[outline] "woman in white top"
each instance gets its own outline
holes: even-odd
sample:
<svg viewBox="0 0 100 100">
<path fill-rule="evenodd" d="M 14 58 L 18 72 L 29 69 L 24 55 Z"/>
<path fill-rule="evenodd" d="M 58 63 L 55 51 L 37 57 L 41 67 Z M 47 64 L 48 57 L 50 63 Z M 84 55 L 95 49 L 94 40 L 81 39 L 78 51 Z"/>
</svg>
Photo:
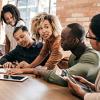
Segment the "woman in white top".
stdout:
<svg viewBox="0 0 100 100">
<path fill-rule="evenodd" d="M 1 11 L 1 21 L 5 23 L 6 24 L 5 29 L 6 38 L 5 39 L 5 53 L 7 53 L 15 48 L 17 44 L 15 40 L 14 39 L 13 34 L 14 28 L 21 25 L 25 25 L 24 21 L 21 19 L 20 13 L 16 6 L 15 6 L 11 4 L 8 4 L 4 6 Z"/>
</svg>

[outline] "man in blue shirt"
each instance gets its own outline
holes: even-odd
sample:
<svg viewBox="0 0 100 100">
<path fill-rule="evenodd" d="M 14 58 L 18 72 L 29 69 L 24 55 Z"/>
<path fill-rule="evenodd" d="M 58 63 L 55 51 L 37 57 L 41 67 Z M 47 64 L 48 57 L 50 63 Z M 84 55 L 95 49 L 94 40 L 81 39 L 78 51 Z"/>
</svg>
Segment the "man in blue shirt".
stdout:
<svg viewBox="0 0 100 100">
<path fill-rule="evenodd" d="M 24 61 L 28 63 L 31 63 L 38 55 L 43 45 L 43 43 L 41 42 L 36 43 L 36 41 L 30 37 L 30 35 L 26 26 L 18 26 L 20 27 L 16 27 L 13 33 L 13 35 L 16 41 L 17 41 L 17 45 L 15 49 L 10 52 L 2 57 L 0 60 L 0 64 L 7 68 L 15 67 L 14 62 L 18 61 L 17 62 L 17 64 L 22 64 L 23 60 Z"/>
</svg>

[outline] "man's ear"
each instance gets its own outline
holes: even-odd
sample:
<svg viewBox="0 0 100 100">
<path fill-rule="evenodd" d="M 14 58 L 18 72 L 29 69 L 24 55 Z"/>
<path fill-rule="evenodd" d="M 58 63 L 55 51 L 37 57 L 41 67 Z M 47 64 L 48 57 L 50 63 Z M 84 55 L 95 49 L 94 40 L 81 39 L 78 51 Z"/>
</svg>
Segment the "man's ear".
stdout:
<svg viewBox="0 0 100 100">
<path fill-rule="evenodd" d="M 74 43 L 77 44 L 80 42 L 82 41 L 78 38 L 76 37 L 74 37 L 74 38 Z"/>
</svg>

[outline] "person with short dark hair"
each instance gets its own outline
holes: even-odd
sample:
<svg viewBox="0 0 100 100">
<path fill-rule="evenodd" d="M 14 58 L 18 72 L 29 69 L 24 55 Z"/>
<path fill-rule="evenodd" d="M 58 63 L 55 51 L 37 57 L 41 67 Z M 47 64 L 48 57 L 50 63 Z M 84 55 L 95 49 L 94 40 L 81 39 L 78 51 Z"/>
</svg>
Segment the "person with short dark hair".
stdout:
<svg viewBox="0 0 100 100">
<path fill-rule="evenodd" d="M 80 86 L 80 85 L 77 84 L 72 82 L 70 79 L 67 79 L 68 82 L 71 89 L 72 90 L 79 96 L 83 99 L 86 100 L 100 100 L 100 67 L 98 70 L 98 75 L 96 79 L 95 84 L 93 84 L 88 81 L 82 77 L 76 76 L 74 77 L 77 79 L 81 82 L 85 84 L 90 86 L 90 87 L 95 91 L 91 93 L 91 92 L 84 91 Z M 90 42 L 92 46 L 95 50 L 100 51 L 100 14 L 96 14 L 98 15 L 94 15 L 91 20 L 90 23 L 88 32 L 87 37 L 88 38 L 90 39 Z"/>
<path fill-rule="evenodd" d="M 15 48 L 17 44 L 14 38 L 13 39 L 13 34 L 14 28 L 20 26 L 21 25 L 25 25 L 24 21 L 23 20 L 20 15 L 20 13 L 17 7 L 11 4 L 7 4 L 5 5 L 4 5 L 1 11 L 1 18 L 2 24 L 4 22 L 6 24 L 5 29 L 6 38 L 5 39 L 5 53 L 7 53 Z"/>
<path fill-rule="evenodd" d="M 99 56 L 98 52 L 97 52 L 93 49 L 85 45 L 87 44 L 84 43 L 85 33 L 84 29 L 80 24 L 76 23 L 73 23 L 68 25 L 62 30 L 61 35 L 61 46 L 63 49 L 64 50 L 68 51 L 69 49 L 72 53 L 71 56 L 69 58 L 68 65 L 68 69 L 63 69 L 62 72 L 61 76 L 57 75 L 55 71 L 56 70 L 49 70 L 37 67 L 35 68 L 31 68 L 32 70 L 31 69 L 30 73 L 37 75 L 43 76 L 43 78 L 47 81 L 51 83 L 53 83 L 63 86 L 67 86 L 67 82 L 61 77 L 66 76 L 67 76 L 68 72 L 73 75 L 79 75 L 83 76 L 87 79 L 93 82 L 95 81 L 97 75 L 99 63 Z M 18 71 L 16 70 L 18 69 L 13 70 L 7 73 L 12 74 L 20 74 L 30 72 L 28 71 L 30 70 L 28 70 L 24 68 L 25 69 L 22 69 Z M 59 67 L 59 64 L 60 62 L 57 63 Z"/>
<path fill-rule="evenodd" d="M 44 74 L 45 79 L 50 82 L 53 83 L 63 86 L 67 86 L 67 81 L 66 83 L 64 79 L 63 81 L 61 77 L 67 77 L 68 73 L 70 73 L 72 75 L 79 75 L 84 77 L 90 81 L 93 82 L 95 81 L 97 75 L 97 71 L 99 64 L 99 56 L 98 52 L 97 52 L 91 48 L 87 46 L 86 45 L 84 41 L 85 36 L 85 32 L 83 27 L 80 24 L 76 23 L 72 23 L 70 24 L 69 24 L 62 30 L 61 35 L 61 47 L 62 47 L 64 51 L 66 51 L 70 50 L 72 53 L 69 58 L 68 64 L 68 68 L 67 69 L 63 69 L 61 75 L 62 76 L 55 75 L 57 74 L 53 71 L 49 71 L 45 73 L 47 74 Z M 59 67 L 59 64 L 58 65 Z"/>
<path fill-rule="evenodd" d="M 20 63 L 20 67 L 24 62 L 30 63 L 37 57 L 43 45 L 43 43 L 41 42 L 36 43 L 35 40 L 32 39 L 30 35 L 26 26 L 18 26 L 20 27 L 16 27 L 13 33 L 13 35 L 17 43 L 17 44 L 16 48 L 11 51 L 5 55 L 0 59 L 0 64 L 7 68 L 15 67 L 13 63 L 14 62 L 18 61 L 16 62 L 18 62 L 17 66 L 17 68 L 19 63 Z M 25 61 L 22 63 L 20 62 Z"/>
<path fill-rule="evenodd" d="M 61 47 L 66 51 L 70 50 L 72 53 L 69 58 L 68 64 L 68 68 L 67 69 L 63 69 L 62 72 L 61 76 L 58 76 L 54 70 L 52 71 L 47 71 L 39 69 L 34 69 L 33 72 L 34 74 L 38 74 L 44 77 L 44 79 L 48 81 L 49 82 L 57 84 L 63 86 L 67 86 L 67 81 L 60 77 L 67 77 L 68 73 L 68 72 L 72 75 L 80 75 L 84 77 L 90 81 L 94 82 L 96 78 L 98 70 L 99 60 L 99 56 L 98 52 L 97 52 L 91 48 L 87 46 L 86 45 L 84 41 L 85 36 L 85 32 L 83 27 L 80 24 L 76 23 L 71 23 L 73 24 L 69 24 L 62 30 L 61 35 Z M 58 65 L 59 67 L 59 63 L 60 63 L 59 61 Z"/>
<path fill-rule="evenodd" d="M 41 70 L 42 68 L 48 70 L 46 71 L 50 70 L 54 70 L 59 62 L 67 55 L 64 55 L 64 51 L 62 49 L 60 44 L 61 42 L 61 29 L 62 29 L 59 19 L 58 20 L 57 16 L 55 16 L 48 14 L 46 14 L 42 16 L 42 18 L 36 22 L 36 28 L 37 32 L 36 33 L 35 31 L 36 35 L 40 36 L 43 40 L 44 44 L 43 43 L 43 48 L 42 48 L 40 53 L 34 61 L 30 64 L 28 65 L 30 66 L 25 65 L 27 66 L 23 66 L 23 69 L 19 69 L 19 73 L 17 69 L 10 70 L 10 73 L 8 74 L 19 74 L 26 73 L 30 71 L 30 75 L 32 73 L 33 75 L 33 69 L 36 68 L 40 67 L 40 65 L 39 67 L 40 63 L 42 63 L 44 59 L 46 59 L 47 56 L 48 58 L 44 66 L 42 66 L 41 65 Z M 30 70 L 28 69 L 26 68 L 30 68 Z"/>
<path fill-rule="evenodd" d="M 20 29 L 24 32 L 25 31 L 29 32 L 28 31 L 28 30 L 26 26 L 21 26 L 23 25 L 20 26 L 15 28 L 13 32 L 13 37 L 15 33 Z"/>
</svg>

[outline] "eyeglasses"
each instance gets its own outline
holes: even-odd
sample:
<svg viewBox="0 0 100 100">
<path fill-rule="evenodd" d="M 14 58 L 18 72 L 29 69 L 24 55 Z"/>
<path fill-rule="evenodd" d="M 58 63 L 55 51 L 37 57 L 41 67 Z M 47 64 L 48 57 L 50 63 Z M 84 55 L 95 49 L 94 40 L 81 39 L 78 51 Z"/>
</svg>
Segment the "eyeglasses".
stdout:
<svg viewBox="0 0 100 100">
<path fill-rule="evenodd" d="M 86 38 L 98 41 L 99 42 L 100 42 L 100 38 L 96 38 L 96 37 L 89 36 L 89 32 L 87 32 L 86 37 Z"/>
<path fill-rule="evenodd" d="M 87 34 L 86 33 L 86 38 L 90 39 L 97 40 L 95 37 L 91 37 Z"/>
</svg>

